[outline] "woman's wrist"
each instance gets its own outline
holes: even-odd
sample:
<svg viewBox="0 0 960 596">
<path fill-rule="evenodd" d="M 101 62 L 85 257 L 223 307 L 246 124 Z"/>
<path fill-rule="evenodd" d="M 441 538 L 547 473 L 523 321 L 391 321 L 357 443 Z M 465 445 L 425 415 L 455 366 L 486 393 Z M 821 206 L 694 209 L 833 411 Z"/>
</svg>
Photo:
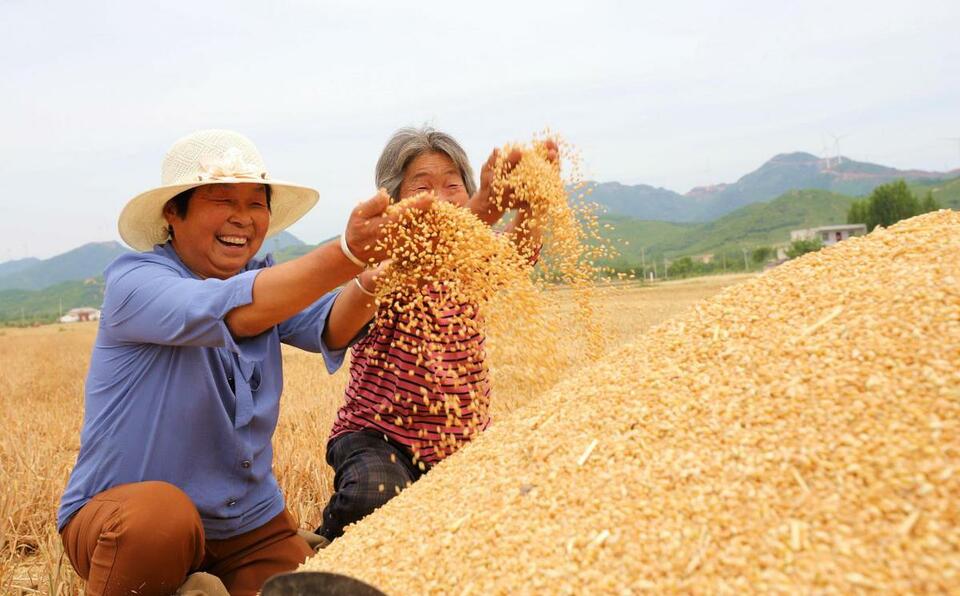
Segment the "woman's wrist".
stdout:
<svg viewBox="0 0 960 596">
<path fill-rule="evenodd" d="M 493 199 L 489 188 L 481 188 L 470 201 L 468 205 L 472 212 L 480 219 L 489 225 L 493 224 L 500 220 L 504 213 L 504 209 L 498 206 Z"/>
<path fill-rule="evenodd" d="M 376 295 L 377 285 L 376 279 L 377 277 L 377 269 L 368 269 L 355 277 L 356 282 L 364 293 L 368 295 Z"/>
<path fill-rule="evenodd" d="M 366 270 L 367 265 L 353 253 L 348 244 L 347 236 L 347 232 L 345 229 L 340 237 L 339 242 L 341 251 L 348 260 L 355 265 Z"/>
<path fill-rule="evenodd" d="M 367 285 L 362 281 L 362 275 L 358 275 L 354 277 L 353 281 L 360 291 L 362 293 L 367 296 L 372 297 L 376 296 L 375 290 L 368 289 Z"/>
</svg>

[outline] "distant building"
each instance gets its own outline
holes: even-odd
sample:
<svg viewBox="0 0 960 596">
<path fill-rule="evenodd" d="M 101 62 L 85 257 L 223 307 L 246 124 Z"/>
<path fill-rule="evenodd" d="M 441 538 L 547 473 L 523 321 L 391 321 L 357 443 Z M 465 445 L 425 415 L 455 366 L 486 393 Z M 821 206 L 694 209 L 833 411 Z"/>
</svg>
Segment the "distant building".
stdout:
<svg viewBox="0 0 960 596">
<path fill-rule="evenodd" d="M 90 321 L 96 321 L 100 319 L 101 311 L 97 309 L 88 307 L 81 307 L 72 309 L 71 309 L 58 320 L 62 323 L 68 323 Z"/>
<path fill-rule="evenodd" d="M 697 255 L 692 258 L 695 262 L 698 262 L 704 264 L 709 264 L 713 262 L 714 258 L 714 254 L 710 253 L 705 254 Z"/>
<path fill-rule="evenodd" d="M 791 242 L 801 240 L 819 240 L 823 246 L 830 246 L 854 236 L 866 235 L 866 224 L 842 224 L 790 231 L 790 236 Z"/>
<path fill-rule="evenodd" d="M 766 262 L 763 267 L 763 271 L 767 271 L 776 267 L 790 260 L 786 257 L 779 257 L 779 255 L 776 259 Z"/>
</svg>

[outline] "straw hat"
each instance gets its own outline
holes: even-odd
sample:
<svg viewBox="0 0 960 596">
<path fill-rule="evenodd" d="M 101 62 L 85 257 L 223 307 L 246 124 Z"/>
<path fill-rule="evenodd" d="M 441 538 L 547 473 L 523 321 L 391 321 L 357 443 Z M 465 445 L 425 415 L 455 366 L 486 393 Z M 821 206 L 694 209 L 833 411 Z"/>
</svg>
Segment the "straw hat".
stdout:
<svg viewBox="0 0 960 596">
<path fill-rule="evenodd" d="M 162 214 L 165 202 L 183 191 L 210 184 L 227 183 L 248 183 L 265 184 L 271 186 L 271 217 L 266 236 L 271 236 L 292 225 L 318 202 L 318 192 L 311 188 L 272 179 L 268 175 L 261 156 L 252 141 L 238 133 L 226 130 L 200 130 L 175 142 L 164 158 L 161 171 L 161 186 L 140 194 L 129 201 L 120 214 L 118 225 L 120 236 L 129 245 L 139 251 L 150 251 L 155 244 L 163 244 L 168 238 L 168 225 Z"/>
</svg>

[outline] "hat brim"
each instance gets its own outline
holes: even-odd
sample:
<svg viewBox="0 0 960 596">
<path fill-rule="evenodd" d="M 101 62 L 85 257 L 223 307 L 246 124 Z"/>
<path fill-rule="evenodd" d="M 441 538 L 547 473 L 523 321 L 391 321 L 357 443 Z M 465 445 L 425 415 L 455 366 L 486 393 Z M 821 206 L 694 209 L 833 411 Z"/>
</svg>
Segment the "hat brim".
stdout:
<svg viewBox="0 0 960 596">
<path fill-rule="evenodd" d="M 162 186 L 140 194 L 129 201 L 122 210 L 118 222 L 119 233 L 124 242 L 134 249 L 141 252 L 150 251 L 157 244 L 164 244 L 169 236 L 167 222 L 163 215 L 163 208 L 167 201 L 184 191 L 211 184 L 263 184 L 271 186 L 271 212 L 270 223 L 265 237 L 269 237 L 285 229 L 297 221 L 318 203 L 319 193 L 311 188 L 271 179 L 262 180 L 225 178 L 216 180 L 200 181 L 192 183 Z"/>
</svg>

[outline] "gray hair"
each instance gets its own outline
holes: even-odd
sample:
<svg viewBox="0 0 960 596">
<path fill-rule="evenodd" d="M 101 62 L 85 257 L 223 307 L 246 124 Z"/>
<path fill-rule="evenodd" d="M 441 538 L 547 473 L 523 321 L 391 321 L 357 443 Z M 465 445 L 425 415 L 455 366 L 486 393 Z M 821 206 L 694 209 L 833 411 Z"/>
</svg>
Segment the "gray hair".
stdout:
<svg viewBox="0 0 960 596">
<path fill-rule="evenodd" d="M 384 147 L 376 166 L 376 183 L 378 188 L 385 188 L 392 199 L 397 200 L 406 168 L 413 159 L 424 153 L 436 152 L 446 154 L 459 169 L 468 195 L 472 196 L 476 191 L 473 171 L 463 148 L 449 135 L 429 127 L 418 128 L 407 127 L 397 130 Z"/>
</svg>

